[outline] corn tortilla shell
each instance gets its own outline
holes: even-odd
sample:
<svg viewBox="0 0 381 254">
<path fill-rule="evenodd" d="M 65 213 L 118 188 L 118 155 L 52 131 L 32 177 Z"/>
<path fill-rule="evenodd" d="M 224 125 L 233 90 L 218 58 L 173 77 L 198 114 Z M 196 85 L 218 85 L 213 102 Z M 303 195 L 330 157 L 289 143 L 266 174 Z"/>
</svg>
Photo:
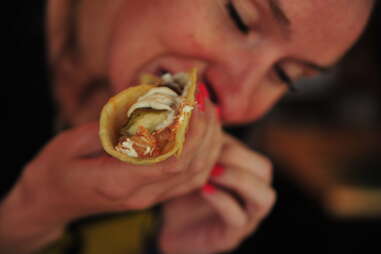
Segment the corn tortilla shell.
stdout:
<svg viewBox="0 0 381 254">
<path fill-rule="evenodd" d="M 110 98 L 101 111 L 99 136 L 100 136 L 101 143 L 105 151 L 112 156 L 124 162 L 139 165 L 147 165 L 157 163 L 165 160 L 174 155 L 179 156 L 182 152 L 185 141 L 185 138 L 192 112 L 180 112 L 183 117 L 182 121 L 177 129 L 175 138 L 173 142 L 175 143 L 168 152 L 156 157 L 147 159 L 131 157 L 124 153 L 114 150 L 119 140 L 121 128 L 128 122 L 127 113 L 129 109 L 138 99 L 141 96 L 156 86 L 151 84 L 156 82 L 151 82 L 155 78 L 148 76 L 143 76 L 141 80 L 144 82 L 142 85 L 131 87 Z M 195 69 L 188 73 L 190 79 L 190 83 L 187 87 L 188 91 L 184 100 L 185 104 L 193 106 L 195 105 L 195 97 L 197 73 Z"/>
</svg>

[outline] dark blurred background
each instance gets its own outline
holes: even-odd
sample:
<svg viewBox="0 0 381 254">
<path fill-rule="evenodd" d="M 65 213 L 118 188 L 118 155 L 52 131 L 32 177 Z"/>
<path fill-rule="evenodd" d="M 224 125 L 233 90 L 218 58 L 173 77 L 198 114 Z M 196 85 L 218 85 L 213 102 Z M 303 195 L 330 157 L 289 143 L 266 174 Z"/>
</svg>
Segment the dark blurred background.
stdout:
<svg viewBox="0 0 381 254">
<path fill-rule="evenodd" d="M 2 37 L 5 42 L 5 48 L 2 55 L 5 56 L 5 69 L 3 73 L 3 81 L 1 87 L 1 101 L 5 110 L 5 119 L 2 123 L 3 142 L 6 154 L 2 156 L 3 160 L 0 182 L 0 194 L 4 195 L 18 176 L 24 164 L 34 156 L 42 146 L 53 134 L 53 105 L 50 91 L 48 69 L 46 65 L 46 57 L 44 31 L 45 1 L 7 1 L 3 10 L 3 15 L 7 27 Z"/>
<path fill-rule="evenodd" d="M 275 166 L 274 185 L 278 194 L 278 201 L 272 213 L 258 232 L 244 243 L 242 251 L 257 253 L 274 253 L 279 250 L 297 253 L 378 253 L 381 249 L 379 243 L 381 236 L 381 40 L 380 36 L 381 26 L 381 6 L 378 5 L 367 29 L 361 39 L 332 71 L 311 80 L 302 80 L 298 85 L 298 91 L 288 95 L 262 120 L 249 126 L 234 130 L 254 148 L 261 151 L 271 158 Z"/>
<path fill-rule="evenodd" d="M 244 242 L 238 253 L 274 253 L 278 250 L 296 253 L 365 253 L 378 252 L 381 233 L 381 76 L 380 68 L 381 62 L 380 44 L 381 12 L 378 7 L 367 30 L 362 38 L 333 71 L 313 80 L 301 81 L 298 92 L 287 96 L 263 119 L 252 125 L 226 129 L 253 147 L 267 155 L 274 161 L 274 185 L 278 194 L 278 201 L 273 211 L 257 233 Z M 5 51 L 6 61 L 5 77 L 2 86 L 1 97 L 5 110 L 4 130 L 6 154 L 5 153 L 0 177 L 1 196 L 5 194 L 14 183 L 26 162 L 31 159 L 53 134 L 54 106 L 51 100 L 43 30 L 44 14 L 44 1 L 16 1 L 4 10 L 7 24 L 5 35 L 6 47 Z"/>
</svg>

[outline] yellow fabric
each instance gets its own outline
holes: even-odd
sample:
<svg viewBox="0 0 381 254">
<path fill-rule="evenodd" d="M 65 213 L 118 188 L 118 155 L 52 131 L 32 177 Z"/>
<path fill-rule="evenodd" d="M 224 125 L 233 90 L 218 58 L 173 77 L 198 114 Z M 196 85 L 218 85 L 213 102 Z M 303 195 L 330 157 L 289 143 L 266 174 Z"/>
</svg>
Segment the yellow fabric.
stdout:
<svg viewBox="0 0 381 254">
<path fill-rule="evenodd" d="M 72 243 L 72 238 L 70 234 L 66 233 L 61 237 L 61 238 L 43 250 L 35 254 L 65 254 L 64 250 Z"/>
<path fill-rule="evenodd" d="M 155 226 L 155 217 L 153 212 L 149 211 L 127 214 L 122 216 L 118 215 L 94 221 L 81 225 L 78 232 L 82 241 L 81 245 L 82 247 L 80 254 L 139 254 L 143 252 L 145 240 L 153 233 Z M 72 236 L 67 232 L 62 238 L 38 254 L 64 254 L 65 249 L 72 243 Z"/>
</svg>

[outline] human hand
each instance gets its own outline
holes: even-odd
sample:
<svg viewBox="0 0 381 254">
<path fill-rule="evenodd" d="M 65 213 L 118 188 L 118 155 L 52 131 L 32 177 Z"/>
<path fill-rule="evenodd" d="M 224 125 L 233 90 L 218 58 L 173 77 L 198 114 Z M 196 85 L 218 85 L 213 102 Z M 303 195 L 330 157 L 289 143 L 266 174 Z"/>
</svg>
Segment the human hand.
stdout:
<svg viewBox="0 0 381 254">
<path fill-rule="evenodd" d="M 9 195 L 0 206 L 0 250 L 6 245 L 11 246 L 12 242 L 21 247 L 27 246 L 26 241 L 33 242 L 34 247 L 43 245 L 50 238 L 45 235 L 53 233 L 57 235 L 67 223 L 80 217 L 98 213 L 144 209 L 162 201 L 198 188 L 205 184 L 219 152 L 222 143 L 220 127 L 213 104 L 204 98 L 193 113 L 186 141 L 182 155 L 177 158 L 173 157 L 163 162 L 148 166 L 138 166 L 125 163 L 109 156 L 103 152 L 98 136 L 98 123 L 92 123 L 64 132 L 56 137 L 26 166 L 22 176 Z M 23 232 L 18 232 L 22 225 Z M 26 228 L 34 228 L 29 232 Z"/>
<path fill-rule="evenodd" d="M 229 136 L 225 136 L 222 150 L 218 160 L 218 166 L 213 171 L 209 182 L 200 190 L 172 200 L 165 204 L 163 211 L 163 224 L 158 241 L 162 252 L 168 254 L 205 254 L 225 252 L 233 249 L 239 245 L 250 233 L 254 231 L 269 212 L 275 201 L 275 193 L 271 186 L 271 163 L 263 156 L 250 150 Z"/>
</svg>

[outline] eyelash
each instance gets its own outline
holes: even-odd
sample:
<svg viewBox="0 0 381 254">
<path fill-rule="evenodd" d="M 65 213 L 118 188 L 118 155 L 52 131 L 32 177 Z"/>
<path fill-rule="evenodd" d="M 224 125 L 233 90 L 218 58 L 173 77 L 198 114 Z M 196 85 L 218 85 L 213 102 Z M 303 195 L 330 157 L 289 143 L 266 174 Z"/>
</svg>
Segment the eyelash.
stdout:
<svg viewBox="0 0 381 254">
<path fill-rule="evenodd" d="M 276 74 L 279 80 L 286 85 L 289 89 L 289 91 L 293 92 L 297 91 L 297 88 L 295 86 L 293 81 L 287 74 L 279 65 L 275 65 L 274 68 Z"/>
<path fill-rule="evenodd" d="M 250 27 L 245 24 L 237 10 L 233 4 L 231 0 L 227 3 L 226 7 L 229 14 L 236 27 L 244 34 L 248 34 L 250 31 Z"/>
<path fill-rule="evenodd" d="M 234 24 L 238 29 L 241 32 L 246 35 L 250 33 L 250 27 L 247 25 L 245 23 L 241 17 L 239 13 L 233 4 L 231 0 L 227 3 L 226 7 L 229 14 L 229 15 L 234 23 Z M 278 65 L 277 64 L 274 68 L 276 74 L 279 80 L 284 83 L 288 87 L 291 92 L 295 92 L 297 90 L 293 83 L 292 79 L 288 76 L 286 72 Z"/>
</svg>

